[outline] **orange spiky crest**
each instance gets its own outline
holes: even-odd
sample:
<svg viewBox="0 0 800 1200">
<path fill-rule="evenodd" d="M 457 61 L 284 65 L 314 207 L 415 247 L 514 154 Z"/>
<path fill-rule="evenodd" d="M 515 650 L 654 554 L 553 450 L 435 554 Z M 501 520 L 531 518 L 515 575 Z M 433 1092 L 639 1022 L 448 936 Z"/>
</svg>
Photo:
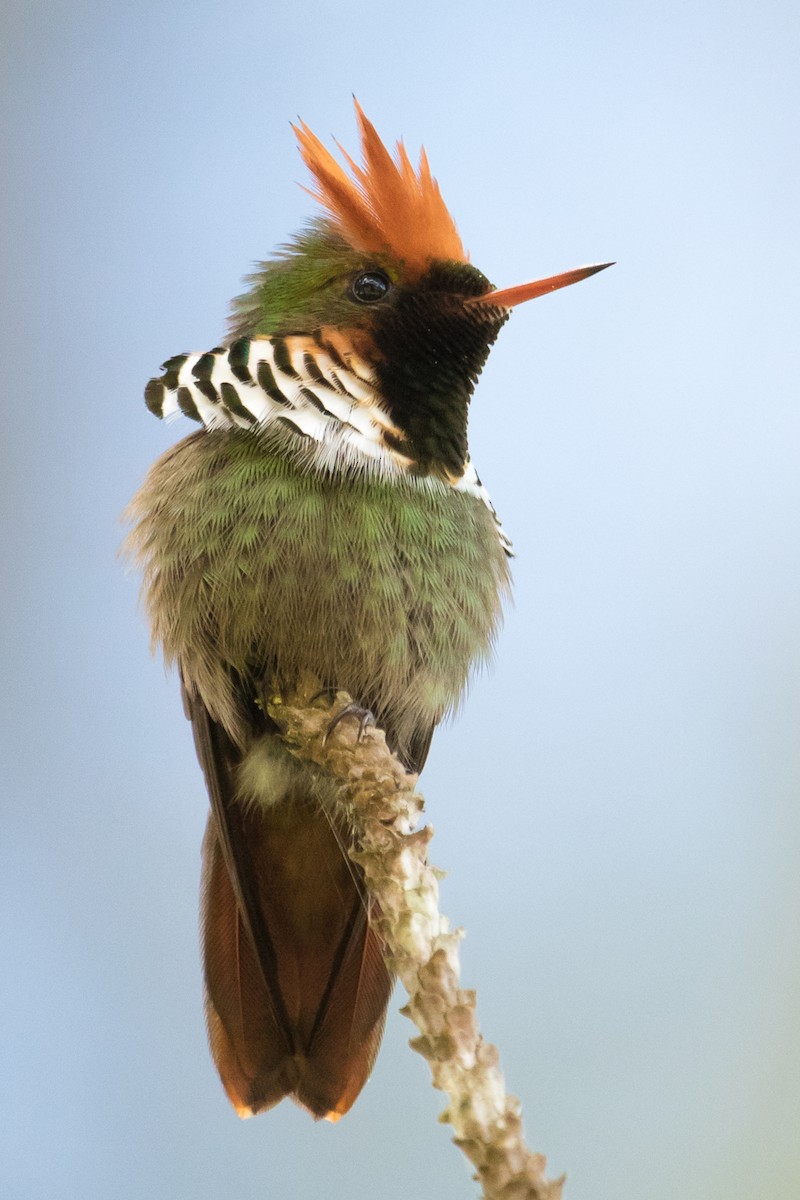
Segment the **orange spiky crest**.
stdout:
<svg viewBox="0 0 800 1200">
<path fill-rule="evenodd" d="M 443 200 L 436 180 L 432 177 L 425 151 L 421 150 L 419 170 L 415 172 L 402 141 L 397 142 L 395 162 L 356 100 L 354 101 L 362 141 L 363 169 L 339 146 L 352 174 L 348 174 L 305 123 L 294 126 L 302 156 L 314 179 L 315 187 L 309 190 L 328 212 L 336 229 L 353 248 L 366 253 L 388 253 L 401 260 L 412 274 L 421 274 L 432 260 L 469 261 L 454 222 Z"/>
</svg>

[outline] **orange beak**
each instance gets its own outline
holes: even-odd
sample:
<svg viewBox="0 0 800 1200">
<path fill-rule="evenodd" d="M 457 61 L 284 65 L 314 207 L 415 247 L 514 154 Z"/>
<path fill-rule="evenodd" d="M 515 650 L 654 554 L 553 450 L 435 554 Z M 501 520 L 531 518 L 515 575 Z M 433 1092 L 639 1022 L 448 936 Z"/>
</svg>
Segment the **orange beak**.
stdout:
<svg viewBox="0 0 800 1200">
<path fill-rule="evenodd" d="M 488 304 L 497 307 L 510 308 L 528 300 L 573 284 L 601 271 L 615 264 L 611 262 L 583 267 L 560 274 L 504 289 L 497 289 L 483 295 L 471 297 L 464 301 L 465 305 Z"/>
</svg>

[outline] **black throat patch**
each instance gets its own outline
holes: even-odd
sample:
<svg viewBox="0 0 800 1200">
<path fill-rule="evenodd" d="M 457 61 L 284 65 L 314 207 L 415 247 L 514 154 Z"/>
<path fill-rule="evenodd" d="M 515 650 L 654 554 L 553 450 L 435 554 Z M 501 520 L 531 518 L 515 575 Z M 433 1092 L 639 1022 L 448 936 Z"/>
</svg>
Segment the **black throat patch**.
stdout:
<svg viewBox="0 0 800 1200">
<path fill-rule="evenodd" d="M 482 367 L 499 332 L 509 315 L 509 311 L 489 306 L 463 306 L 464 298 L 484 293 L 492 286 L 478 270 L 465 263 L 435 264 L 412 290 L 403 291 L 372 327 L 380 357 L 375 367 L 389 416 L 405 436 L 394 448 L 416 461 L 418 473 L 460 477 L 468 457 L 467 437 L 468 405 Z"/>
</svg>

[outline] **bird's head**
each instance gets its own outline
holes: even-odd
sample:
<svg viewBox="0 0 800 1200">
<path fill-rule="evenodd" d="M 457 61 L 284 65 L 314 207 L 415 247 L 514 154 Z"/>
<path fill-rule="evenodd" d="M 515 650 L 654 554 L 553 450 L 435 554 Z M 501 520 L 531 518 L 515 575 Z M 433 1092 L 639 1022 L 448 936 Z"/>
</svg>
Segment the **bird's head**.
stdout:
<svg viewBox="0 0 800 1200">
<path fill-rule="evenodd" d="M 147 385 L 147 404 L 160 416 L 179 410 L 210 425 L 229 423 L 267 425 L 279 417 L 291 421 L 300 432 L 317 439 L 329 437 L 331 423 L 341 431 L 342 409 L 337 392 L 357 402 L 361 422 L 345 436 L 369 456 L 421 475 L 434 475 L 453 483 L 464 480 L 468 464 L 467 409 L 475 383 L 497 334 L 516 304 L 584 278 L 603 267 L 593 266 L 498 291 L 470 261 L 423 152 L 416 170 L 401 141 L 392 156 L 356 102 L 362 149 L 361 166 L 342 150 L 346 165 L 342 166 L 303 122 L 295 128 L 303 158 L 313 178 L 310 190 L 324 212 L 250 278 L 250 290 L 234 302 L 231 324 L 233 344 L 202 355 L 178 355 L 164 364 L 165 375 Z M 352 409 L 343 414 L 349 427 L 353 425 Z"/>
<path fill-rule="evenodd" d="M 469 262 L 455 225 L 422 152 L 419 169 L 415 170 L 401 142 L 393 158 L 356 102 L 356 110 L 362 141 L 363 167 L 343 151 L 349 174 L 304 123 L 295 127 L 301 153 L 314 181 L 310 190 L 325 212 L 251 278 L 251 291 L 236 302 L 232 328 L 239 335 L 313 333 L 328 325 L 344 330 L 379 331 L 402 323 L 409 305 L 451 309 L 469 323 L 484 323 L 486 318 L 464 310 L 464 300 L 491 292 L 489 281 Z M 503 318 L 498 310 L 487 324 L 499 324 Z"/>
<path fill-rule="evenodd" d="M 466 417 L 468 401 L 491 346 L 514 305 L 587 277 L 603 267 L 594 266 L 500 291 L 469 261 L 454 221 L 443 200 L 423 150 L 416 171 L 401 141 L 393 158 L 356 101 L 363 159 L 360 166 L 343 150 L 347 171 L 303 122 L 295 128 L 302 156 L 314 179 L 311 191 L 325 213 L 252 277 L 250 291 L 235 302 L 231 329 L 236 336 L 315 335 L 334 330 L 339 344 L 349 344 L 374 368 L 388 414 L 402 431 L 419 466 L 459 476 L 466 460 Z"/>
</svg>

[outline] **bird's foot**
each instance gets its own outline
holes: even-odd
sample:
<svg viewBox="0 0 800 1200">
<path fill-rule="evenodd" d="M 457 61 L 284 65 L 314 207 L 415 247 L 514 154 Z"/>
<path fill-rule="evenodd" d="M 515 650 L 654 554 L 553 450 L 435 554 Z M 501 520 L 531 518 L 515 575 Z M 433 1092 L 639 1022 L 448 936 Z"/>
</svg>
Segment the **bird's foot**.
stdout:
<svg viewBox="0 0 800 1200">
<path fill-rule="evenodd" d="M 374 726 L 376 722 L 374 714 L 369 710 L 355 703 L 350 703 L 343 707 L 340 711 L 330 722 L 323 738 L 323 745 L 326 745 L 335 728 L 344 718 L 352 716 L 358 718 L 358 725 L 357 742 L 362 742 L 366 727 L 370 725 Z"/>
</svg>

